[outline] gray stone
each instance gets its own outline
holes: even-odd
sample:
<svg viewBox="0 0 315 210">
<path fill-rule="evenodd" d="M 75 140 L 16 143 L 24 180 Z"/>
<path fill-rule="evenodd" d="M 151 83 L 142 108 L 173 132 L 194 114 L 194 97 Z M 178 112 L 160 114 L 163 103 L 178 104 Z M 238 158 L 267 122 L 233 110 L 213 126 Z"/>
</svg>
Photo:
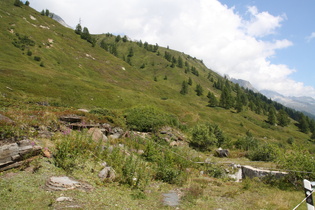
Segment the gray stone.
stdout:
<svg viewBox="0 0 315 210">
<path fill-rule="evenodd" d="M 20 166 L 23 162 L 23 160 L 30 158 L 39 154 L 40 154 L 42 148 L 29 140 L 23 140 L 15 143 L 7 144 L 0 146 L 0 171 L 8 170 L 9 169 Z M 19 161 L 22 163 L 17 163 Z"/>
<path fill-rule="evenodd" d="M 219 157 L 228 157 L 229 155 L 229 150 L 228 149 L 224 149 L 220 148 L 216 150 L 216 155 Z"/>
<path fill-rule="evenodd" d="M 46 186 L 51 190 L 57 191 L 61 191 L 77 189 L 83 190 L 87 191 L 92 190 L 92 186 L 88 185 L 89 184 L 79 182 L 70 178 L 66 176 L 58 176 L 60 177 L 52 176 L 54 177 L 50 177 L 46 183 Z"/>
<path fill-rule="evenodd" d="M 174 191 L 171 191 L 168 193 L 163 194 L 164 198 L 163 201 L 164 205 L 174 207 L 179 205 L 179 198 L 178 194 Z"/>
<path fill-rule="evenodd" d="M 60 197 L 55 200 L 58 202 L 71 201 L 69 202 L 73 201 L 73 198 L 69 197 Z"/>
<path fill-rule="evenodd" d="M 259 177 L 260 178 L 266 176 L 274 176 L 276 178 L 280 178 L 289 174 L 286 172 L 275 171 L 260 169 L 249 166 L 242 166 L 242 177 L 244 178 L 248 177 L 249 178 Z"/>
<path fill-rule="evenodd" d="M 73 115 L 68 115 L 66 116 L 61 116 L 60 119 L 62 121 L 71 123 L 82 122 L 82 118 L 81 116 Z"/>
<path fill-rule="evenodd" d="M 99 128 L 91 128 L 88 130 L 88 134 L 90 134 L 93 140 L 96 141 L 102 141 L 106 142 L 108 139 Z"/>
<path fill-rule="evenodd" d="M 109 166 L 104 167 L 99 173 L 98 176 L 102 181 L 107 180 L 113 181 L 116 177 L 116 176 L 115 172 L 113 168 Z"/>
<path fill-rule="evenodd" d="M 14 123 L 14 121 L 9 118 L 5 116 L 0 114 L 0 122 L 4 122 L 10 124 Z"/>
</svg>

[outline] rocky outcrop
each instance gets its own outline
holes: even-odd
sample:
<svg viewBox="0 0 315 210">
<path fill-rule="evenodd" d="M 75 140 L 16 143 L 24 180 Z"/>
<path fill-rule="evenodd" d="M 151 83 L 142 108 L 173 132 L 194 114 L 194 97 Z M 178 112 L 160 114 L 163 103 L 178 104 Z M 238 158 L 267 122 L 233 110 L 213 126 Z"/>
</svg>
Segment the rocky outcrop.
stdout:
<svg viewBox="0 0 315 210">
<path fill-rule="evenodd" d="M 2 171 L 21 166 L 23 163 L 23 161 L 27 159 L 37 155 L 41 153 L 41 149 L 43 149 L 39 146 L 35 145 L 35 143 L 30 141 L 31 140 L 22 140 L 18 142 L 2 145 L 0 148 L 0 171 Z"/>
<path fill-rule="evenodd" d="M 173 128 L 166 126 L 162 128 L 161 127 L 159 137 L 163 139 L 168 142 L 170 146 L 175 147 L 181 146 L 185 144 L 185 138 L 184 134 L 183 134 L 179 131 Z"/>
</svg>

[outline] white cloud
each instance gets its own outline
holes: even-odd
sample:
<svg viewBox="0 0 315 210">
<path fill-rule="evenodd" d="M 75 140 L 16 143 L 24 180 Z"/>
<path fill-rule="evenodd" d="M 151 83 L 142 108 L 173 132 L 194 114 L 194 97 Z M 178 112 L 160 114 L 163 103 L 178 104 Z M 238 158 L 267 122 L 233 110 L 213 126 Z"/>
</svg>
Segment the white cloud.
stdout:
<svg viewBox="0 0 315 210">
<path fill-rule="evenodd" d="M 153 44 L 157 43 L 162 47 L 168 45 L 172 48 L 202 59 L 208 67 L 222 74 L 228 74 L 232 77 L 248 80 L 259 89 L 270 89 L 286 95 L 293 95 L 298 96 L 307 94 L 315 98 L 315 89 L 311 87 L 306 87 L 301 83 L 288 79 L 295 70 L 285 65 L 274 64 L 270 63 L 270 58 L 276 56 L 276 51 L 292 46 L 292 42 L 286 39 L 273 40 L 272 35 L 276 33 L 282 22 L 286 19 L 285 15 L 275 16 L 266 12 L 261 12 L 254 6 L 248 7 L 249 20 L 241 16 L 233 9 L 221 4 L 218 0 L 159 0 L 131 0 L 127 2 L 122 0 L 106 0 L 102 1 L 94 0 L 89 0 L 87 4 L 86 0 L 32 0 L 30 4 L 39 10 L 46 8 L 62 17 L 68 24 L 75 26 L 81 17 L 83 26 L 87 26 L 91 33 L 104 33 L 125 34 L 134 39 L 145 41 Z M 309 38 L 311 39 L 315 37 L 314 32 Z"/>
<path fill-rule="evenodd" d="M 263 12 L 259 13 L 257 8 L 255 6 L 251 6 L 249 7 L 248 8 L 248 12 L 250 15 L 250 20 L 248 21 L 244 21 L 244 24 L 246 32 L 251 36 L 261 37 L 275 33 L 275 30 L 281 26 L 280 23 L 281 22 L 285 19 L 285 15 L 279 16 L 273 16 L 267 12 Z"/>
<path fill-rule="evenodd" d="M 315 32 L 312 32 L 310 36 L 306 37 L 307 42 L 309 42 L 313 39 L 315 38 Z"/>
</svg>

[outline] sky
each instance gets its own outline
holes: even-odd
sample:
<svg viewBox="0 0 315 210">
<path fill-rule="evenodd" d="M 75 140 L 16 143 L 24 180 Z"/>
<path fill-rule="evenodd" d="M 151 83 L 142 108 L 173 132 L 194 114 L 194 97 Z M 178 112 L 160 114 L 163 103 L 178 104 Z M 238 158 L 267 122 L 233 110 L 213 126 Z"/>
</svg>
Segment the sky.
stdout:
<svg viewBox="0 0 315 210">
<path fill-rule="evenodd" d="M 287 96 L 309 96 L 315 98 L 315 0 L 309 0 L 164 0 L 75 0 L 29 0 L 30 6 L 39 11 L 47 9 L 63 18 L 67 24 L 74 28 L 81 20 L 81 25 L 88 28 L 91 34 L 111 33 L 117 35 L 126 35 L 133 40 L 140 40 L 166 47 L 183 52 L 204 61 L 207 67 L 223 75 L 228 75 L 233 78 L 247 80 L 258 90 L 268 89 Z"/>
</svg>

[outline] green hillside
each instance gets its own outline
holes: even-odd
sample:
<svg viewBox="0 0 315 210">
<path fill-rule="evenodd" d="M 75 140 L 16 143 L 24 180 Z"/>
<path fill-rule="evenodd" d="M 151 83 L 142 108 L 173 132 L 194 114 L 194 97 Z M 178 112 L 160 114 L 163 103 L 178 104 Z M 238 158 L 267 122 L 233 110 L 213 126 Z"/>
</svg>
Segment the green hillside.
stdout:
<svg viewBox="0 0 315 210">
<path fill-rule="evenodd" d="M 39 144 L 52 148 L 56 156 L 53 171 L 59 174 L 61 169 L 78 178 L 93 181 L 92 175 L 86 175 L 87 165 L 80 173 L 78 169 L 69 172 L 69 165 L 58 164 L 65 142 L 70 140 L 62 136 L 62 124 L 58 122 L 59 117 L 66 114 L 83 116 L 89 123 L 110 123 L 126 130 L 148 131 L 155 135 L 150 141 L 166 146 L 157 133 L 162 126 L 169 126 L 184 134 L 187 146 L 180 149 L 169 149 L 174 153 L 187 157 L 192 161 L 203 161 L 209 156 L 217 160 L 213 155 L 218 147 L 229 148 L 231 157 L 226 162 L 264 161 L 262 165 L 315 172 L 314 166 L 303 165 L 301 162 L 314 154 L 315 122 L 301 113 L 283 106 L 270 100 L 262 95 L 242 88 L 205 66 L 202 61 L 190 55 L 156 44 L 148 43 L 144 40 L 132 41 L 126 36 L 115 36 L 109 33 L 91 36 L 87 41 L 72 29 L 66 28 L 48 16 L 42 14 L 25 5 L 15 6 L 13 0 L 0 1 L 0 114 L 8 117 L 15 121 L 14 125 L 0 121 L 0 142 L 13 141 L 25 138 L 39 138 Z M 154 176 L 150 180 L 167 182 L 160 187 L 164 190 L 178 186 L 186 186 L 191 194 L 184 207 L 193 209 L 200 191 L 209 192 L 211 187 L 223 186 L 224 195 L 213 192 L 212 196 L 223 197 L 231 197 L 238 203 L 232 207 L 238 208 L 244 204 L 243 199 L 256 193 L 254 188 L 258 186 L 267 194 L 266 200 L 270 203 L 283 187 L 287 190 L 288 182 L 293 180 L 296 187 L 300 182 L 301 174 L 293 174 L 289 179 L 279 183 L 253 181 L 243 185 L 231 184 L 225 185 L 225 179 L 197 179 L 199 170 L 210 171 L 209 176 L 218 178 L 224 173 L 220 167 L 208 168 L 201 168 L 184 163 L 164 150 L 159 150 L 150 144 L 129 138 L 122 138 L 110 143 L 114 145 L 122 143 L 130 147 L 145 150 L 145 154 L 137 164 L 144 164 Z M 292 192 L 284 190 L 283 195 L 295 197 L 287 206 L 277 203 L 271 203 L 267 209 L 290 207 L 300 199 L 298 192 Z M 168 173 L 183 181 L 176 182 L 172 179 L 160 178 L 162 157 L 171 160 L 163 173 Z M 42 124 L 55 134 L 49 139 L 40 139 L 37 135 L 38 129 Z M 92 152 L 96 145 L 81 147 L 74 142 L 72 149 L 79 147 L 83 150 L 75 155 L 85 157 L 87 152 Z M 124 184 L 111 194 L 118 197 L 125 190 L 127 181 L 120 177 L 118 183 Z M 220 202 L 203 198 L 199 202 L 201 209 L 206 209 L 208 201 L 215 206 Z M 157 194 L 151 193 L 145 203 L 154 203 L 154 208 L 162 207 L 155 203 Z M 117 185 L 94 181 L 96 186 L 108 186 L 112 192 Z M 288 158 L 296 157 L 303 152 L 305 156 L 296 163 L 289 162 Z M 123 207 L 137 206 L 136 202 L 126 199 Z M 110 154 L 106 154 L 106 162 L 116 162 Z M 47 163 L 42 160 L 43 174 L 47 173 Z M 254 203 L 245 207 L 249 209 L 257 205 L 263 209 L 263 204 Z M 76 109 L 88 109 L 91 113 L 81 113 Z M 0 189 L 0 203 L 2 194 L 8 199 L 8 194 Z M 192 172 L 187 175 L 182 171 L 192 167 Z M 243 192 L 233 197 L 230 190 Z M 37 173 L 31 182 L 42 178 Z M 6 185 L 9 181 L 1 181 L 0 171 L 0 185 Z M 92 193 L 90 199 L 96 202 L 97 198 Z M 117 169 L 117 173 L 123 174 L 125 169 Z M 210 99 L 210 95 L 215 97 L 217 104 Z M 269 183 L 279 186 L 271 189 Z M 97 157 L 103 157 L 104 153 L 97 153 Z M 139 187 L 141 196 L 145 190 Z M 76 138 L 80 141 L 86 137 Z M 125 158 L 120 161 L 130 161 Z"/>
<path fill-rule="evenodd" d="M 139 43 L 121 40 L 117 43 L 114 36 L 107 35 L 96 35 L 97 44 L 94 48 L 72 30 L 62 26 L 47 16 L 43 16 L 29 7 L 14 7 L 10 1 L 1 1 L 1 8 L 9 8 L 1 11 L 1 25 L 0 86 L 2 94 L 17 97 L 31 97 L 36 101 L 46 101 L 61 106 L 72 106 L 78 108 L 109 108 L 122 109 L 139 105 L 153 105 L 167 112 L 172 113 L 179 117 L 180 121 L 189 125 L 193 125 L 197 122 L 209 122 L 217 124 L 232 138 L 237 138 L 245 134 L 248 129 L 258 137 L 279 140 L 285 140 L 292 136 L 300 140 L 308 138 L 299 132 L 297 128 L 280 128 L 268 129 L 263 121 L 267 120 L 267 115 L 258 115 L 246 108 L 239 114 L 235 114 L 233 110 L 217 107 L 211 108 L 207 106 L 208 102 L 207 93 L 211 90 L 219 101 L 221 91 L 213 87 L 215 81 L 222 80 L 219 75 L 210 70 L 199 60 L 183 53 L 161 47 L 155 52 L 147 50 L 143 46 L 139 48 Z M 99 46 L 102 40 L 117 45 L 117 58 Z M 177 62 L 172 69 L 172 63 L 164 58 L 166 52 L 176 59 L 181 58 L 183 62 L 183 68 L 179 68 Z M 188 95 L 180 94 L 182 82 L 187 80 L 192 79 L 192 86 L 188 86 Z M 23 45 L 23 37 L 34 42 L 34 46 L 27 44 L 19 48 L 14 46 L 13 42 Z M 195 90 L 197 83 L 203 87 L 203 96 L 197 96 Z M 185 74 L 186 64 L 190 70 L 193 66 L 200 75 L 197 76 L 190 71 Z M 133 51 L 133 57 L 128 56 L 131 47 Z M 40 61 L 34 61 L 35 56 L 40 57 Z M 211 81 L 207 78 L 210 72 Z M 30 50 L 32 56 L 27 55 Z M 126 63 L 129 58 L 130 64 Z"/>
</svg>

